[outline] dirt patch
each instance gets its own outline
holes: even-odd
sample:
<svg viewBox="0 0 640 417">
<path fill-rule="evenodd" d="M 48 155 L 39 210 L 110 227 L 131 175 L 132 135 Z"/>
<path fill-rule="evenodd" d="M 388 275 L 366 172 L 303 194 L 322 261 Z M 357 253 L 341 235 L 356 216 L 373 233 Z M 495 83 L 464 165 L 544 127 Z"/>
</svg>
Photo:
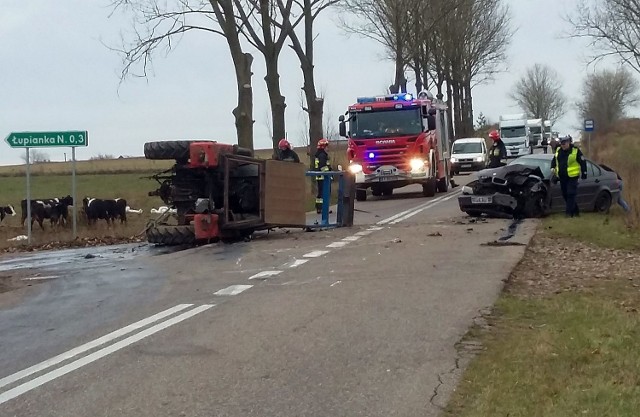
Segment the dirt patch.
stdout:
<svg viewBox="0 0 640 417">
<path fill-rule="evenodd" d="M 539 233 L 532 240 L 523 259 L 512 273 L 506 283 L 505 292 L 522 298 L 541 297 L 569 291 L 577 291 L 599 287 L 602 283 L 617 280 L 626 281 L 629 286 L 636 289 L 640 288 L 640 253 L 631 251 L 607 249 L 569 239 L 543 237 Z"/>
<path fill-rule="evenodd" d="M 35 252 L 39 251 L 63 249 L 104 246 L 109 245 L 117 245 L 122 244 L 146 242 L 146 238 L 138 237 L 84 237 L 74 240 L 61 240 L 38 244 L 35 244 L 30 246 L 25 243 L 10 247 L 0 248 L 0 254 L 27 252 Z"/>
</svg>

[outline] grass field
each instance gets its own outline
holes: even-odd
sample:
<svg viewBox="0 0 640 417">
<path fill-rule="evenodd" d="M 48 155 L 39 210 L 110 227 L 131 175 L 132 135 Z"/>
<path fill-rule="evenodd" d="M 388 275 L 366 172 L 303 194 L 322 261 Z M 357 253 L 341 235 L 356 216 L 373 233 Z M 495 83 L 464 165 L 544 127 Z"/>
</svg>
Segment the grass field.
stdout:
<svg viewBox="0 0 640 417">
<path fill-rule="evenodd" d="M 129 158 L 125 159 L 77 161 L 77 195 L 80 200 L 86 196 L 97 198 L 125 198 L 132 209 L 143 209 L 143 214 L 128 214 L 128 225 L 117 224 L 109 229 L 103 222 L 89 228 L 79 215 L 79 238 L 131 238 L 143 231 L 149 219 L 157 216 L 150 213 L 150 209 L 164 204 L 158 197 L 149 197 L 148 192 L 157 189 L 157 182 L 144 177 L 171 167 L 173 161 L 153 161 L 142 158 Z M 7 240 L 26 233 L 26 227 L 20 226 L 20 201 L 26 197 L 25 166 L 0 166 L 0 205 L 13 204 L 18 216 L 6 218 L 0 225 L 0 248 L 23 246 L 25 242 L 11 242 Z M 31 192 L 32 199 L 62 197 L 71 194 L 71 164 L 63 162 L 53 162 L 32 165 Z M 70 228 L 53 230 L 46 222 L 44 233 L 36 223 L 33 230 L 33 244 L 40 245 L 52 242 L 64 242 L 72 239 L 72 232 Z M 344 149 L 333 149 L 330 153 L 334 165 L 344 164 Z M 315 197 L 312 190 L 312 179 L 309 179 L 307 190 L 308 197 L 307 211 L 314 210 Z M 270 158 L 271 150 L 257 150 L 256 157 L 265 159 Z M 308 164 L 306 149 L 296 149 L 303 163 Z M 335 202 L 336 191 L 334 186 L 333 197 Z"/>
</svg>

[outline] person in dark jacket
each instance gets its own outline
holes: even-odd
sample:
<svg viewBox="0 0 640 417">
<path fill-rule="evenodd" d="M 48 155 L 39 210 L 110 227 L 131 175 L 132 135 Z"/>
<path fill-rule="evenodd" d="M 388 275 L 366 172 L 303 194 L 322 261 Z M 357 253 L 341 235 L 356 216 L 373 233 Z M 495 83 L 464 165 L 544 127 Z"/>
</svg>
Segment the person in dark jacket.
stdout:
<svg viewBox="0 0 640 417">
<path fill-rule="evenodd" d="M 560 139 L 560 144 L 551 163 L 551 168 L 555 178 L 560 181 L 562 193 L 566 205 L 565 212 L 567 217 L 579 217 L 579 209 L 576 197 L 577 197 L 578 179 L 582 178 L 583 180 L 587 178 L 587 166 L 586 161 L 580 149 L 573 145 L 571 136 L 566 136 Z"/>
<path fill-rule="evenodd" d="M 488 168 L 497 168 L 503 166 L 502 160 L 507 158 L 507 154 L 506 147 L 503 141 L 501 140 L 499 132 L 496 129 L 489 133 L 489 138 L 493 140 L 493 144 L 489 150 L 489 163 Z"/>
<path fill-rule="evenodd" d="M 328 139 L 323 138 L 318 141 L 314 165 L 315 171 L 331 171 L 330 162 L 330 158 L 326 150 L 329 144 Z M 322 210 L 323 200 L 323 190 L 325 177 L 318 175 L 320 176 L 316 176 L 317 188 L 317 194 L 315 204 L 317 213 L 320 214 Z"/>
<path fill-rule="evenodd" d="M 300 161 L 299 157 L 295 151 L 292 148 L 289 142 L 285 139 L 280 139 L 278 146 L 278 151 L 276 159 L 282 161 L 292 162 L 299 163 Z"/>
</svg>

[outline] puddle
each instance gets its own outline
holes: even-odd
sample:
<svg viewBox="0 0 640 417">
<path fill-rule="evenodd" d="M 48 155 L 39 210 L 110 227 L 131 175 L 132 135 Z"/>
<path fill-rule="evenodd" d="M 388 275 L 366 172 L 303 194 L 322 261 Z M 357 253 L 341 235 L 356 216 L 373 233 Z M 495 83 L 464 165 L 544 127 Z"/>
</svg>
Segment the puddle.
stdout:
<svg viewBox="0 0 640 417">
<path fill-rule="evenodd" d="M 181 249 L 173 247 L 158 247 L 148 244 L 132 243 L 133 244 L 68 249 L 22 254 L 6 258 L 0 258 L 0 272 L 22 269 L 35 269 L 39 268 L 58 269 L 80 269 L 129 260 L 142 256 L 155 256 L 174 252 Z"/>
</svg>

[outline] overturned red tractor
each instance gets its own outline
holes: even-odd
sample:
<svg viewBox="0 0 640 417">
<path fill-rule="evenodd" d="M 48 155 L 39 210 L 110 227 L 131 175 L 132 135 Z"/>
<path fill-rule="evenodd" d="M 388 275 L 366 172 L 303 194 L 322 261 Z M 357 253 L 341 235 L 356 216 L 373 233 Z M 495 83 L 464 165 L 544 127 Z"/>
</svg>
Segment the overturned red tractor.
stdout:
<svg viewBox="0 0 640 417">
<path fill-rule="evenodd" d="M 304 165 L 254 158 L 251 150 L 241 148 L 236 145 L 223 144 L 212 141 L 161 141 L 145 143 L 144 148 L 145 158 L 155 160 L 175 160 L 175 164 L 169 169 L 151 177 L 159 182 L 159 188 L 149 193 L 150 196 L 158 196 L 171 209 L 162 217 L 151 222 L 147 228 L 147 239 L 150 243 L 168 245 L 184 245 L 228 239 L 246 238 L 256 230 L 274 226 L 303 226 L 305 222 L 304 199 Z M 265 198 L 265 187 L 270 187 L 270 198 Z M 286 184 L 281 180 L 286 177 Z"/>
</svg>

